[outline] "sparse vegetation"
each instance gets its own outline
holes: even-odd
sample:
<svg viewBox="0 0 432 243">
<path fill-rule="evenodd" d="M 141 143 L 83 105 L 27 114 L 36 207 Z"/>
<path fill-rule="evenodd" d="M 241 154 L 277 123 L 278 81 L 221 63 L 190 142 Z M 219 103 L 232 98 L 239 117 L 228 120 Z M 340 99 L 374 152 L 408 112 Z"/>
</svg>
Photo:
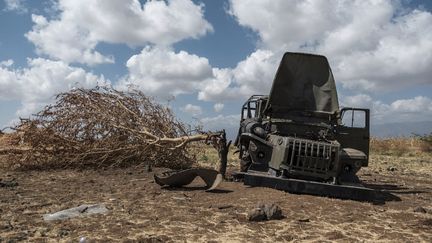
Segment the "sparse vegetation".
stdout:
<svg viewBox="0 0 432 243">
<path fill-rule="evenodd" d="M 422 135 L 419 135 L 415 134 L 414 136 L 421 141 L 422 141 L 421 146 L 421 150 L 427 152 L 432 152 L 432 131 L 431 133 Z"/>
<path fill-rule="evenodd" d="M 405 155 L 416 155 L 420 153 L 427 153 L 432 151 L 431 135 L 425 136 L 420 136 L 416 135 L 418 136 L 413 136 L 408 138 L 404 137 L 387 138 L 383 139 L 377 138 L 372 138 L 370 141 L 370 148 L 372 153 L 384 155 L 398 155 L 396 156 Z"/>
</svg>

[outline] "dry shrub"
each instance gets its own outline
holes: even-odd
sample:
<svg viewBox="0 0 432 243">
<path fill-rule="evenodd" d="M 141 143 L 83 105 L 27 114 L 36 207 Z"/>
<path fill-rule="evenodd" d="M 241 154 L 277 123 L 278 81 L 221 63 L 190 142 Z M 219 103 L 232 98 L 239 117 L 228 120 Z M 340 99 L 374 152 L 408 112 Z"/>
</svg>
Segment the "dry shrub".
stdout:
<svg viewBox="0 0 432 243">
<path fill-rule="evenodd" d="M 152 165 L 173 168 L 183 168 L 190 167 L 194 160 L 193 155 L 185 148 L 188 142 L 206 139 L 211 135 L 199 134 L 192 136 L 188 136 L 186 125 L 176 120 L 170 109 L 157 103 L 139 91 L 122 92 L 109 88 L 98 87 L 93 89 L 76 89 L 57 95 L 55 104 L 48 106 L 29 120 L 21 120 L 20 124 L 14 128 L 19 135 L 23 148 L 8 153 L 9 167 L 32 168 L 85 167 L 92 166 L 126 166 L 144 163 Z"/>
<path fill-rule="evenodd" d="M 370 147 L 371 151 L 376 153 L 390 155 L 401 155 L 409 153 L 428 152 L 432 152 L 432 146 L 416 136 L 414 137 L 405 137 L 383 138 L 379 138 L 373 137 L 370 141 Z"/>
<path fill-rule="evenodd" d="M 0 133 L 0 148 L 3 148 L 12 147 L 19 143 L 20 139 L 18 135 L 19 134 L 14 133 L 10 134 Z"/>
<path fill-rule="evenodd" d="M 416 139 L 420 140 L 421 141 L 421 145 L 420 143 L 419 147 L 422 152 L 432 152 L 432 131 L 430 134 L 418 135 L 414 135 Z"/>
</svg>

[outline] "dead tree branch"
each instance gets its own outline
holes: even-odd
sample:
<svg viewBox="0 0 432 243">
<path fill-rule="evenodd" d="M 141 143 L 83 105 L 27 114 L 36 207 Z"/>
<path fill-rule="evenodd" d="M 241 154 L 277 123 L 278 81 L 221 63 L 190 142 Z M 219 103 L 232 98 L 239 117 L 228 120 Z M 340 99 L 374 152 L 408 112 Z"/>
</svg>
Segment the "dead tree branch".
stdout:
<svg viewBox="0 0 432 243">
<path fill-rule="evenodd" d="M 98 87 L 93 89 L 76 89 L 57 95 L 55 104 L 48 106 L 31 119 L 21 120 L 20 124 L 14 128 L 21 137 L 20 141 L 27 149 L 1 149 L 0 154 L 6 154 L 10 155 L 9 161 L 15 166 L 26 168 L 42 168 L 96 166 L 123 166 L 142 163 L 178 169 L 189 167 L 193 161 L 193 155 L 185 148 L 187 144 L 197 141 L 213 141 L 222 135 L 218 133 L 208 133 L 186 134 L 186 125 L 177 120 L 170 109 L 157 103 L 139 91 L 122 92 L 109 88 Z"/>
</svg>

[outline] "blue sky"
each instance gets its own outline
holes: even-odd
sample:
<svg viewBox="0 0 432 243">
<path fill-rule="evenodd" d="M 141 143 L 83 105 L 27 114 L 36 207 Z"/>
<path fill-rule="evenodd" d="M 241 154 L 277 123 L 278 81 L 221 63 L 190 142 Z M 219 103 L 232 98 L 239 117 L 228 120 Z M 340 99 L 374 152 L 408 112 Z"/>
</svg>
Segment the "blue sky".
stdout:
<svg viewBox="0 0 432 243">
<path fill-rule="evenodd" d="M 207 129 L 232 128 L 237 127 L 239 107 L 249 95 L 268 92 L 278 63 L 284 51 L 298 51 L 325 54 L 331 63 L 338 87 L 340 103 L 346 106 L 368 107 L 373 111 L 372 123 L 416 121 L 432 121 L 432 1 L 401 1 L 381 0 L 348 1 L 232 0 L 219 1 L 209 0 L 196 1 L 186 0 L 152 1 L 148 2 L 132 0 L 118 1 L 51 0 L 41 1 L 17 0 L 2 0 L 0 4 L 0 127 L 10 126 L 17 117 L 27 117 L 51 101 L 55 93 L 66 91 L 74 86 L 91 87 L 97 84 L 109 84 L 119 89 L 126 89 L 131 85 L 164 102 L 175 97 L 170 103 L 179 118 L 187 122 L 208 124 Z"/>
</svg>

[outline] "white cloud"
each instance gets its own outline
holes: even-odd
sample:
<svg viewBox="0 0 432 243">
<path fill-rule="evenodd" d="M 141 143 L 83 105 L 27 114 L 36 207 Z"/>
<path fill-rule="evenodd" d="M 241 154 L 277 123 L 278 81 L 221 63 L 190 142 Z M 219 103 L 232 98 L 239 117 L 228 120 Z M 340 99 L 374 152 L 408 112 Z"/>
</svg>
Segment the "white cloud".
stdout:
<svg viewBox="0 0 432 243">
<path fill-rule="evenodd" d="M 238 94 L 236 95 L 230 87 L 233 78 L 231 69 L 224 69 L 212 68 L 212 76 L 204 82 L 203 82 L 199 88 L 198 99 L 208 101 L 221 101 L 227 99 L 233 99 L 238 98 Z"/>
<path fill-rule="evenodd" d="M 13 69 L 9 67 L 0 67 L 0 100 L 17 100 L 21 101 L 22 106 L 16 113 L 17 116 L 28 116 L 32 113 L 38 111 L 40 108 L 53 100 L 55 94 L 69 90 L 74 87 L 92 88 L 98 84 L 103 85 L 110 83 L 102 76 L 98 76 L 87 72 L 81 68 L 72 67 L 61 61 L 54 61 L 40 58 L 28 59 L 28 68 L 23 68 Z"/>
<path fill-rule="evenodd" d="M 237 114 L 233 115 L 225 115 L 219 114 L 219 115 L 212 117 L 207 117 L 200 119 L 200 121 L 203 125 L 205 130 L 216 131 L 224 129 L 230 129 L 236 128 L 238 129 L 240 119 L 240 115 Z"/>
<path fill-rule="evenodd" d="M 175 95 L 194 92 L 199 88 L 203 81 L 213 77 L 212 67 L 209 64 L 208 59 L 191 54 L 184 51 L 176 52 L 168 49 L 146 46 L 141 53 L 133 56 L 127 62 L 127 66 L 130 73 L 118 83 L 117 88 L 124 89 L 131 85 L 140 89 L 148 94 L 163 97 L 171 95 Z"/>
<path fill-rule="evenodd" d="M 217 112 L 221 112 L 223 110 L 224 106 L 224 104 L 222 103 L 217 103 L 215 104 L 214 105 L 214 111 Z"/>
<path fill-rule="evenodd" d="M 432 99 L 420 95 L 410 99 L 402 99 L 396 100 L 388 104 L 378 100 L 373 100 L 373 98 L 365 94 L 359 94 L 352 96 L 342 97 L 341 102 L 343 106 L 363 108 L 369 108 L 371 111 L 371 118 L 373 123 L 384 123 L 401 122 L 424 121 L 432 121 Z"/>
<path fill-rule="evenodd" d="M 15 62 L 11 59 L 9 59 L 5 61 L 1 61 L 0 64 L 0 68 L 1 66 L 8 67 L 9 67 L 13 65 L 14 63 Z"/>
<path fill-rule="evenodd" d="M 369 108 L 373 106 L 373 101 L 372 97 L 366 94 L 356 94 L 358 95 L 349 96 L 343 97 L 345 96 L 340 97 L 341 99 L 341 106 L 348 107 L 368 108 Z"/>
<path fill-rule="evenodd" d="M 24 1 L 22 0 L 4 0 L 6 7 L 5 5 L 5 10 L 8 11 L 15 11 L 19 13 L 26 13 L 28 10 L 25 5 Z"/>
<path fill-rule="evenodd" d="M 276 55 L 272 52 L 267 50 L 258 50 L 253 53 L 244 60 L 238 63 L 236 67 L 233 71 L 234 78 L 237 85 L 239 86 L 240 92 L 243 96 L 249 96 L 255 94 L 267 94 L 270 90 L 273 79 L 274 76 L 282 55 Z"/>
<path fill-rule="evenodd" d="M 418 96 L 412 99 L 403 99 L 395 101 L 390 105 L 391 109 L 397 111 L 407 113 L 425 113 L 429 115 L 430 116 L 432 112 L 432 101 L 430 98 L 422 96 Z"/>
<path fill-rule="evenodd" d="M 189 38 L 198 38 L 213 30 L 211 25 L 203 18 L 203 5 L 196 5 L 190 0 L 146 1 L 142 6 L 138 0 L 127 0 L 123 1 L 111 0 L 88 1 L 84 0 L 58 0 L 59 15 L 49 20 L 40 15 L 32 15 L 34 25 L 32 30 L 25 35 L 35 45 L 38 53 L 47 55 L 52 58 L 62 60 L 66 62 L 77 62 L 92 65 L 100 63 L 107 63 L 114 62 L 114 58 L 102 54 L 95 50 L 99 42 L 127 44 L 133 46 L 141 46 L 152 44 L 168 46 L 181 40 Z"/>
<path fill-rule="evenodd" d="M 425 10 L 416 9 L 412 10 L 404 9 L 400 1 L 384 0 L 341 1 L 337 0 L 320 1 L 276 0 L 230 0 L 230 12 L 237 20 L 240 25 L 250 28 L 258 33 L 260 39 L 258 43 L 259 49 L 271 50 L 276 55 L 285 51 L 299 51 L 320 53 L 326 55 L 331 63 L 337 80 L 342 83 L 345 88 L 356 90 L 360 89 L 364 91 L 390 91 L 420 84 L 432 84 L 432 14 Z M 248 80 L 252 85 L 260 79 Z"/>
<path fill-rule="evenodd" d="M 181 111 L 191 114 L 193 116 L 197 116 L 202 114 L 202 108 L 200 106 L 189 104 L 187 104 L 187 105 L 181 108 L 180 107 Z"/>
<path fill-rule="evenodd" d="M 238 63 L 234 69 L 213 69 L 214 78 L 205 82 L 199 93 L 198 97 L 200 100 L 213 101 L 222 101 L 226 99 L 243 99 L 255 94 L 267 94 L 270 90 L 274 75 L 278 66 L 282 54 L 273 54 L 273 52 L 266 50 L 258 50 L 250 55 L 244 60 Z"/>
</svg>

